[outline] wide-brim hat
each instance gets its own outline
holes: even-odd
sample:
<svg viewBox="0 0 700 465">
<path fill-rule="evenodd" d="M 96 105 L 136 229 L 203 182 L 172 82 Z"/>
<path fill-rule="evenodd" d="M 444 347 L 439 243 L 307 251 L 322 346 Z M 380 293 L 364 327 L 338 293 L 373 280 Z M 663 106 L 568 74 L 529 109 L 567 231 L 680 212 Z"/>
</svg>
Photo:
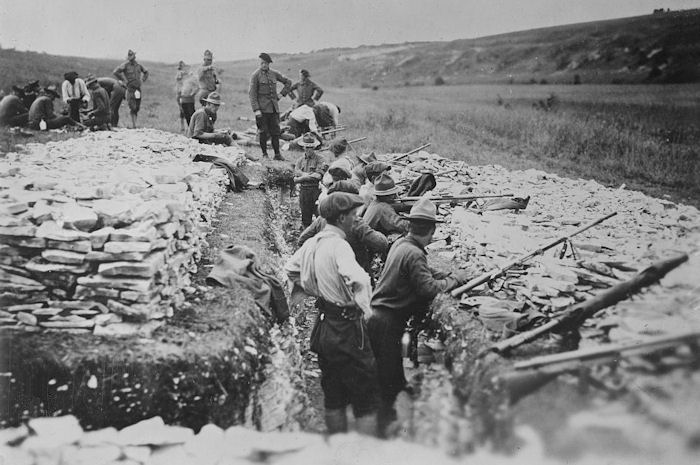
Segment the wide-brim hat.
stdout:
<svg viewBox="0 0 700 465">
<path fill-rule="evenodd" d="M 350 179 L 352 176 L 352 170 L 351 165 L 349 160 L 344 157 L 333 162 L 329 167 L 328 171 L 330 175 L 334 178 Z"/>
<path fill-rule="evenodd" d="M 385 173 L 382 173 L 375 179 L 374 184 L 374 191 L 376 196 L 386 196 L 398 193 L 401 189 L 395 183 L 392 177 Z"/>
<path fill-rule="evenodd" d="M 333 140 L 329 146 L 329 150 L 336 155 L 339 155 L 343 153 L 347 150 L 349 144 L 345 138 L 341 138 L 339 139 Z"/>
<path fill-rule="evenodd" d="M 402 217 L 412 221 L 424 221 L 436 223 L 444 223 L 444 221 L 437 219 L 437 209 L 434 203 L 427 198 L 423 197 L 416 202 L 411 209 L 408 215 L 401 214 Z"/>
<path fill-rule="evenodd" d="M 205 58 L 213 59 L 213 55 L 211 51 L 207 49 L 203 53 L 203 58 L 207 59 Z"/>
<path fill-rule="evenodd" d="M 45 94 L 50 95 L 56 98 L 60 98 L 60 96 L 55 85 L 50 85 L 45 87 L 44 86 L 43 90 Z"/>
<path fill-rule="evenodd" d="M 97 79 L 95 75 L 93 74 L 89 74 L 86 76 L 85 83 L 88 87 L 89 86 L 95 83 L 97 83 Z"/>
<path fill-rule="evenodd" d="M 221 100 L 221 95 L 217 92 L 211 92 L 207 97 L 202 99 L 203 101 L 218 105 L 224 105 L 224 104 Z"/>
<path fill-rule="evenodd" d="M 272 60 L 269 54 L 262 52 L 264 53 L 260 53 L 259 58 L 264 61 L 268 63 L 272 63 Z"/>
<path fill-rule="evenodd" d="M 362 154 L 358 156 L 358 159 L 365 165 L 378 161 L 376 156 L 374 152 L 369 153 L 371 154 Z"/>
<path fill-rule="evenodd" d="M 306 134 L 297 140 L 297 144 L 302 147 L 307 148 L 314 148 L 318 147 L 321 143 L 319 140 L 310 133 L 306 133 Z"/>
<path fill-rule="evenodd" d="M 327 219 L 334 217 L 365 204 L 363 198 L 358 195 L 345 192 L 333 192 L 320 201 L 319 206 L 319 210 L 320 216 Z"/>
<path fill-rule="evenodd" d="M 127 53 L 127 57 L 134 56 L 136 56 L 136 54 L 133 50 L 129 49 Z"/>
</svg>

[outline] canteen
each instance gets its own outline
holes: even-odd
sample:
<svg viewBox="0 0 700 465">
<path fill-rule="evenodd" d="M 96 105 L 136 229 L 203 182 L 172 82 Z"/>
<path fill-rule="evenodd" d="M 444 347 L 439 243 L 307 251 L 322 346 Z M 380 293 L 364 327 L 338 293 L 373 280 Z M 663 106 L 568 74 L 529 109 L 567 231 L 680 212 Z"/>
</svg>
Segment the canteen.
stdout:
<svg viewBox="0 0 700 465">
<path fill-rule="evenodd" d="M 45 120 L 43 119 L 40 120 L 39 126 L 40 130 L 47 130 L 47 124 Z"/>
<path fill-rule="evenodd" d="M 136 99 L 140 99 L 141 98 L 141 94 L 139 90 L 135 90 L 134 94 L 134 98 Z"/>
</svg>

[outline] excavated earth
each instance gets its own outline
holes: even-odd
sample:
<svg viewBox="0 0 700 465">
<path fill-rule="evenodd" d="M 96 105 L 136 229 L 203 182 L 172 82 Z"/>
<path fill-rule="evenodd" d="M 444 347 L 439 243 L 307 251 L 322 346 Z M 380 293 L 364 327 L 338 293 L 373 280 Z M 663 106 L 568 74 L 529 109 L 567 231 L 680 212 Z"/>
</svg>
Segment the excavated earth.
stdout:
<svg viewBox="0 0 700 465">
<path fill-rule="evenodd" d="M 535 258 L 504 281 L 478 288 L 459 300 L 443 294 L 432 304 L 434 328 L 420 337 L 421 364 L 416 368 L 406 361 L 410 390 L 398 396 L 399 421 L 393 431 L 397 439 L 382 442 L 350 435 L 319 444 L 307 436 L 248 436 L 231 425 L 243 425 L 260 430 L 323 432 L 322 393 L 314 354 L 308 350 L 308 336 L 315 317 L 312 301 L 292 310 L 290 322 L 275 326 L 245 290 L 212 287 L 204 280 L 219 250 L 231 244 L 244 244 L 256 251 L 262 267 L 276 274 L 291 253 L 300 228 L 297 199 L 289 188 L 289 162 L 250 164 L 242 169 L 264 188 L 226 194 L 214 219 L 186 303 L 150 337 L 107 338 L 81 334 L 2 332 L 2 426 L 16 425 L 36 417 L 74 414 L 84 429 L 120 428 L 157 415 L 167 424 L 191 427 L 198 435 L 181 438 L 175 430 L 162 431 L 169 440 L 144 444 L 130 437 L 105 441 L 122 448 L 112 463 L 249 463 L 386 463 L 389 457 L 406 463 L 451 462 L 444 453 L 481 463 L 694 463 L 700 444 L 700 377 L 697 347 L 680 344 L 677 349 L 566 372 L 526 392 L 511 392 L 499 381 L 519 361 L 543 354 L 615 343 L 639 342 L 650 336 L 699 329 L 700 215 L 696 209 L 583 180 L 567 179 L 537 171 L 513 172 L 495 166 L 469 167 L 422 151 L 391 171 L 397 181 L 407 183 L 425 170 L 440 173 L 435 193 L 455 195 L 466 192 L 492 194 L 508 191 L 531 198 L 526 210 L 491 210 L 487 201 L 442 206 L 439 212 L 447 222 L 439 227 L 429 253 L 430 265 L 442 269 L 466 268 L 477 275 L 614 210 L 619 216 L 571 240 L 577 257 L 560 248 Z M 629 277 L 655 261 L 681 252 L 691 255 L 689 261 L 654 286 L 598 314 L 577 331 L 546 336 L 505 356 L 478 357 L 478 352 L 514 331 L 488 316 L 504 309 L 536 318 L 556 316 L 565 306 L 584 300 Z M 29 421 L 29 430 L 7 428 L 0 437 L 19 456 L 42 457 L 29 439 L 41 440 L 41 427 Z M 85 451 L 90 443 L 78 432 L 65 441 Z M 59 445 L 65 458 L 76 452 L 74 446 Z M 140 460 L 125 444 L 143 448 Z M 215 430 L 209 422 L 227 430 Z"/>
</svg>

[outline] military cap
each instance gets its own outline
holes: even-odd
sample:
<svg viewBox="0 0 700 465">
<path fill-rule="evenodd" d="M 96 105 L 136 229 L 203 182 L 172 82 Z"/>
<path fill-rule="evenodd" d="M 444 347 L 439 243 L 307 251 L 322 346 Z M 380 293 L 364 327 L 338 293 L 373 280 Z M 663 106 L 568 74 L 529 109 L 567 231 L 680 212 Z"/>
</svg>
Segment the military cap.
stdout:
<svg viewBox="0 0 700 465">
<path fill-rule="evenodd" d="M 319 205 L 319 212 L 321 216 L 326 219 L 338 217 L 341 214 L 349 211 L 364 204 L 363 200 L 359 195 L 343 192 L 333 192 L 323 199 Z"/>
<path fill-rule="evenodd" d="M 264 53 L 260 53 L 259 58 L 264 61 L 268 63 L 272 63 L 272 60 L 269 54 L 262 52 Z"/>
</svg>

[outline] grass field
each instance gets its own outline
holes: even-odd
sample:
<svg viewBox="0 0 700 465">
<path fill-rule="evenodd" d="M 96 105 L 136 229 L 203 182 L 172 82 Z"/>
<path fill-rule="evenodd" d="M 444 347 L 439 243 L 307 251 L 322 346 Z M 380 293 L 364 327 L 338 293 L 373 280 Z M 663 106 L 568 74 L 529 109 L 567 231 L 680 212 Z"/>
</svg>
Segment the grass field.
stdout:
<svg viewBox="0 0 700 465">
<path fill-rule="evenodd" d="M 591 178 L 610 185 L 626 184 L 657 196 L 666 196 L 700 206 L 700 84 L 680 85 L 500 85 L 422 86 L 370 89 L 348 88 L 327 88 L 324 98 L 337 104 L 342 108 L 341 121 L 349 129 L 342 134 L 349 138 L 367 136 L 359 148 L 364 151 L 404 152 L 430 141 L 432 152 L 473 164 L 500 164 L 513 169 L 538 168 L 569 176 Z M 155 69 L 145 86 L 139 125 L 179 133 L 178 111 L 168 69 Z M 238 117 L 252 118 L 244 75 L 250 70 L 225 70 L 221 92 L 226 103 L 220 110 L 217 128 L 228 127 L 239 131 L 253 124 Z M 126 105 L 121 105 L 122 125 L 128 120 Z M 0 152 L 10 146 L 6 134 L 4 141 L 0 140 Z M 280 107 L 285 110 L 292 102 L 284 98 Z"/>
</svg>

